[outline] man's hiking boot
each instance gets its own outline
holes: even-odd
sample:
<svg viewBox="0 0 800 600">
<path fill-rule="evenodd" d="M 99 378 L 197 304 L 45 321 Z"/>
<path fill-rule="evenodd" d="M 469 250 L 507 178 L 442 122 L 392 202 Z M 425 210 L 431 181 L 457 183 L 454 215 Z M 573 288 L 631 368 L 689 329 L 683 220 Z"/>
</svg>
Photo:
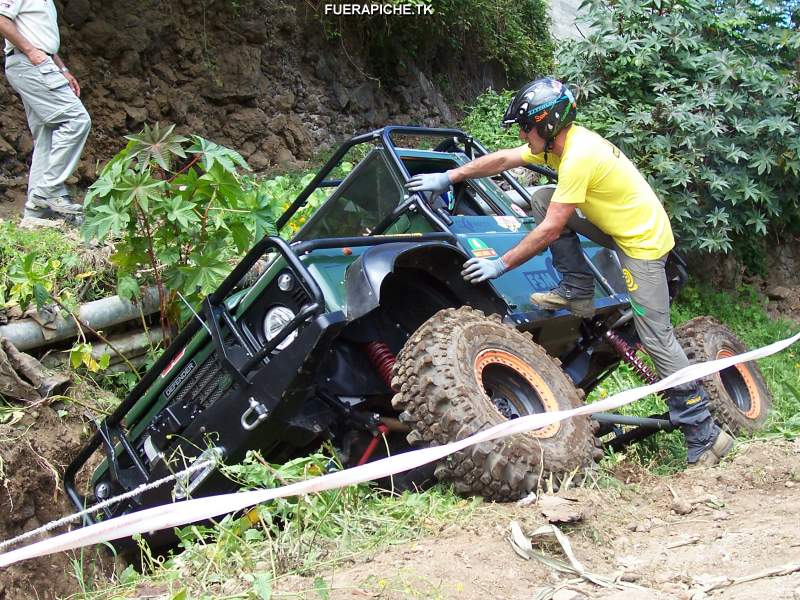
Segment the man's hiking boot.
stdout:
<svg viewBox="0 0 800 600">
<path fill-rule="evenodd" d="M 714 442 L 710 444 L 700 455 L 696 462 L 688 464 L 687 470 L 711 467 L 715 465 L 725 456 L 731 451 L 734 446 L 734 438 L 722 429 L 720 431 Z"/>
<path fill-rule="evenodd" d="M 44 198 L 36 196 L 32 196 L 25 206 L 26 209 L 46 209 L 59 214 L 75 215 L 83 213 L 83 205 L 72 202 L 68 196 L 55 197 L 51 198 Z"/>
<path fill-rule="evenodd" d="M 592 297 L 586 298 L 577 298 L 569 299 L 559 294 L 554 289 L 549 292 L 543 293 L 535 293 L 530 296 L 531 302 L 543 309 L 550 310 L 566 309 L 578 316 L 582 318 L 591 318 L 595 313 Z"/>
<path fill-rule="evenodd" d="M 77 212 L 58 212 L 52 209 L 47 205 L 42 206 L 43 202 L 39 197 L 34 200 L 30 200 L 24 205 L 23 212 L 23 218 L 31 218 L 51 220 L 62 220 L 67 224 L 78 226 L 83 223 L 83 207 L 80 205 L 69 203 L 67 198 L 66 205 L 77 206 L 81 209 Z"/>
</svg>

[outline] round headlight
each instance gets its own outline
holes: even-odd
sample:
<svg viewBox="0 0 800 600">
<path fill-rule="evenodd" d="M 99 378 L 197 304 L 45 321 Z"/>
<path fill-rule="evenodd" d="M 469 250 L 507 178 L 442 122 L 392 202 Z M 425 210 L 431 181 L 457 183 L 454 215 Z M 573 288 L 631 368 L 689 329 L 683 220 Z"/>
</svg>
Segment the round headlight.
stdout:
<svg viewBox="0 0 800 600">
<path fill-rule="evenodd" d="M 287 307 L 283 306 L 275 306 L 267 312 L 264 322 L 264 335 L 269 342 L 276 337 L 295 316 L 295 313 Z M 297 336 L 298 333 L 296 329 L 288 335 L 277 347 L 278 350 L 284 350 Z"/>
<path fill-rule="evenodd" d="M 277 281 L 279 289 L 284 292 L 290 292 L 294 287 L 294 278 L 288 273 L 284 273 L 279 276 Z"/>
</svg>

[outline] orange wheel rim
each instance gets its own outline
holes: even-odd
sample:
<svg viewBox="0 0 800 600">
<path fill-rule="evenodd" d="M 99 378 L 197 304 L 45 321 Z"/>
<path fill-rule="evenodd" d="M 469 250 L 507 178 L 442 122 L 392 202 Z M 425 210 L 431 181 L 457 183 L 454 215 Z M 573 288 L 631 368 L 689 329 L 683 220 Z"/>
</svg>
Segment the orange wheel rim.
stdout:
<svg viewBox="0 0 800 600">
<path fill-rule="evenodd" d="M 733 366 L 741 377 L 747 389 L 750 400 L 750 407 L 748 411 L 741 411 L 747 419 L 757 419 L 761 412 L 761 402 L 757 386 L 752 374 L 745 364 L 740 363 Z M 730 349 L 721 349 L 717 354 L 716 359 L 727 358 L 736 355 Z M 715 376 L 724 387 L 721 376 L 721 372 L 717 372 Z"/>
<path fill-rule="evenodd" d="M 525 362 L 515 355 L 504 350 L 494 349 L 482 350 L 475 359 L 474 368 L 475 377 L 479 386 L 483 389 L 483 373 L 486 368 L 492 365 L 502 365 L 512 370 L 526 381 L 537 394 L 545 412 L 555 412 L 559 410 L 559 406 L 551 389 L 544 381 L 540 375 Z M 560 430 L 560 423 L 556 422 L 545 427 L 529 432 L 532 436 L 539 438 L 548 438 L 553 436 Z M 490 403 L 498 413 L 505 417 L 490 398 Z"/>
</svg>

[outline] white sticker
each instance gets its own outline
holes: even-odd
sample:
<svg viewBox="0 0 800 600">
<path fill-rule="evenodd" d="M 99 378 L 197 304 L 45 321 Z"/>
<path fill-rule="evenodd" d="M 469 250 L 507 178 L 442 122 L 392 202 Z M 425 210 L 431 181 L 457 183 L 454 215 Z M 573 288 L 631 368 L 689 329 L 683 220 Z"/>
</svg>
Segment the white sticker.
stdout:
<svg viewBox="0 0 800 600">
<path fill-rule="evenodd" d="M 499 216 L 494 218 L 498 225 L 512 232 L 516 232 L 520 229 L 521 225 L 520 221 L 516 217 L 510 216 Z"/>
</svg>

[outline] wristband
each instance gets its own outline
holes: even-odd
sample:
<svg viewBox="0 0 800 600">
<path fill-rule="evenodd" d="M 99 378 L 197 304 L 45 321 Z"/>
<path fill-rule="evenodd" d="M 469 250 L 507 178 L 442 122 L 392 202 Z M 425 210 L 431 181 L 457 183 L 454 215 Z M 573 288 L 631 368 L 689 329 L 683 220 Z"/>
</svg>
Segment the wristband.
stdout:
<svg viewBox="0 0 800 600">
<path fill-rule="evenodd" d="M 67 73 L 69 72 L 69 68 L 65 67 L 62 67 L 59 69 L 62 74 Z"/>
</svg>

